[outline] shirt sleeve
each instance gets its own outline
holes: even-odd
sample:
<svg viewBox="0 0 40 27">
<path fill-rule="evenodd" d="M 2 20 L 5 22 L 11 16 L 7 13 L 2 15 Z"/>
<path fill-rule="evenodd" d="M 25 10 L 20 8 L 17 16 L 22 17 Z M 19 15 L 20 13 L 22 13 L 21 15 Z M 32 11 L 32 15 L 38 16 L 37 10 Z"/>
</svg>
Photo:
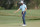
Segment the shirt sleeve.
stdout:
<svg viewBox="0 0 40 27">
<path fill-rule="evenodd" d="M 26 4 L 25 7 L 26 8 L 27 8 Z"/>
<path fill-rule="evenodd" d="M 18 8 L 21 9 L 21 6 Z"/>
</svg>

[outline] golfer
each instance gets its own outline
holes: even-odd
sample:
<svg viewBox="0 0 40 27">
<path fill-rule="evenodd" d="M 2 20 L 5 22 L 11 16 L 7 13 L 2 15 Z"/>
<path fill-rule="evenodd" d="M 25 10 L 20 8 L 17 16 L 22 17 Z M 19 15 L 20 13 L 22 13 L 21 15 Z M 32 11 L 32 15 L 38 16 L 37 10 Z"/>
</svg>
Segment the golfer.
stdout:
<svg viewBox="0 0 40 27">
<path fill-rule="evenodd" d="M 24 5 L 23 1 L 21 1 L 21 5 L 17 11 L 15 11 L 15 13 L 21 10 L 22 10 L 22 14 L 23 24 L 22 26 L 26 26 L 25 19 L 26 12 L 27 8 L 25 4 Z"/>
</svg>

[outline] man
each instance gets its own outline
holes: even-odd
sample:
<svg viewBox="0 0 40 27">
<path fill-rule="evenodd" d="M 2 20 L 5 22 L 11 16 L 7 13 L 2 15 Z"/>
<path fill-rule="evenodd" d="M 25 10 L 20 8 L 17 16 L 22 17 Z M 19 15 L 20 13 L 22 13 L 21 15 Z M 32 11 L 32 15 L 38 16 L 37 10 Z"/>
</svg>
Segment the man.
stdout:
<svg viewBox="0 0 40 27">
<path fill-rule="evenodd" d="M 25 19 L 26 12 L 27 8 L 25 4 L 24 5 L 23 1 L 21 1 L 21 5 L 19 9 L 16 11 L 15 12 L 15 13 L 21 10 L 22 10 L 22 14 L 23 24 L 22 26 L 26 26 Z"/>
</svg>

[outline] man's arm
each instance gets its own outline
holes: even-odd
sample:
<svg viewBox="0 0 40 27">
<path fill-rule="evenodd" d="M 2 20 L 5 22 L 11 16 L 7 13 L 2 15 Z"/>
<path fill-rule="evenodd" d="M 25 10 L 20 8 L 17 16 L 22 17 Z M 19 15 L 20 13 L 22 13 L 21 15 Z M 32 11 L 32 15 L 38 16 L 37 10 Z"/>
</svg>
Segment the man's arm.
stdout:
<svg viewBox="0 0 40 27">
<path fill-rule="evenodd" d="M 23 15 L 26 10 L 27 10 L 27 6 L 25 4 L 25 10 L 23 11 Z"/>
<path fill-rule="evenodd" d="M 28 9 L 26 8 L 25 8 L 24 12 Z"/>
<path fill-rule="evenodd" d="M 18 10 L 13 13 L 16 13 L 21 10 L 19 8 Z"/>
<path fill-rule="evenodd" d="M 23 15 L 24 13 L 27 9 L 26 7 L 24 11 L 23 10 Z"/>
</svg>

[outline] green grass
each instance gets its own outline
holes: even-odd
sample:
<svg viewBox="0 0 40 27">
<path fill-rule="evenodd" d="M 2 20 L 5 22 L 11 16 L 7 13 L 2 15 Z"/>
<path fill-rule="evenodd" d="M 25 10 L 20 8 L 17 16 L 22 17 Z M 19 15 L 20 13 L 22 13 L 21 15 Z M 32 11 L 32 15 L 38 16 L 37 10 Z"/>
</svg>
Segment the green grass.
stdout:
<svg viewBox="0 0 40 27">
<path fill-rule="evenodd" d="M 0 10 L 0 27 L 23 27 L 21 26 L 22 24 L 22 20 L 21 15 L 21 11 L 19 11 L 19 12 L 15 14 L 15 13 L 13 12 L 17 10 Z M 27 26 L 25 27 L 40 27 L 40 10 L 31 10 L 31 13 L 30 10 L 27 10 L 26 17 L 25 16 Z"/>
<path fill-rule="evenodd" d="M 34 18 L 35 19 L 40 18 L 40 10 L 30 10 L 32 11 L 28 10 L 27 9 L 26 16 L 28 19 L 33 19 Z M 21 11 L 19 11 L 19 12 L 15 14 L 15 13 L 13 12 L 17 10 L 0 10 L 0 15 L 7 16 L 18 16 L 16 17 L 21 16 Z"/>
</svg>

